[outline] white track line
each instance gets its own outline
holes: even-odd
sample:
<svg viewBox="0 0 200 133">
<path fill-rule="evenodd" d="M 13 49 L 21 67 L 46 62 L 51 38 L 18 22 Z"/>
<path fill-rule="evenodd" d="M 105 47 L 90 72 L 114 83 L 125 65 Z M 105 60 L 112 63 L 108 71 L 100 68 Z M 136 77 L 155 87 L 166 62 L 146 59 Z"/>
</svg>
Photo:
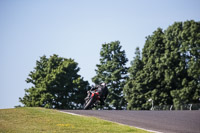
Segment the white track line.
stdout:
<svg viewBox="0 0 200 133">
<path fill-rule="evenodd" d="M 97 118 L 110 122 L 115 123 L 121 125 L 129 126 L 132 127 L 143 130 L 150 132 L 157 133 L 161 133 L 163 132 L 154 131 L 156 130 L 151 130 L 143 128 L 132 126 L 120 123 L 108 120 L 107 120 L 97 117 Z M 87 116 L 73 113 L 70 112 L 60 111 L 59 112 L 65 113 L 76 116 L 81 116 L 84 117 L 82 116 L 87 117 Z M 94 117 L 94 116 L 93 115 L 93 117 Z"/>
<path fill-rule="evenodd" d="M 62 111 L 58 111 L 64 113 L 65 113 L 76 116 L 85 116 L 83 115 L 77 114 L 69 112 Z"/>
</svg>

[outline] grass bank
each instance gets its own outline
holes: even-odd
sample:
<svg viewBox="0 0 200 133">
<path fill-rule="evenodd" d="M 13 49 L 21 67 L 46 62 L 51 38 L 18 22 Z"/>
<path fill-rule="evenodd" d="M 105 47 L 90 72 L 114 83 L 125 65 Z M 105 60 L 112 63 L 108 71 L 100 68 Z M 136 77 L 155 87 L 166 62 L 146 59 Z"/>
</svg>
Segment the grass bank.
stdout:
<svg viewBox="0 0 200 133">
<path fill-rule="evenodd" d="M 17 108 L 13 109 L 0 109 L 0 133 L 131 133 L 146 133 L 148 132 L 142 130 L 127 126 L 114 123 L 106 121 L 96 118 L 92 117 L 76 116 L 64 113 L 59 112 L 55 110 L 50 109 L 38 108 Z"/>
</svg>

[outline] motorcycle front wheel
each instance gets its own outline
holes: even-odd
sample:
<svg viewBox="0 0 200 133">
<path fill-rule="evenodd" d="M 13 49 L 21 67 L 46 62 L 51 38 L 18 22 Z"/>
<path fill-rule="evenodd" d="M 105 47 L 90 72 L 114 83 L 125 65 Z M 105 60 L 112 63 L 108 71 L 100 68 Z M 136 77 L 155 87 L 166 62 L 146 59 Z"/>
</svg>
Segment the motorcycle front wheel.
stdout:
<svg viewBox="0 0 200 133">
<path fill-rule="evenodd" d="M 88 100 L 87 100 L 85 104 L 84 109 L 85 110 L 89 109 L 91 107 L 95 100 L 95 96 L 92 97 Z"/>
</svg>

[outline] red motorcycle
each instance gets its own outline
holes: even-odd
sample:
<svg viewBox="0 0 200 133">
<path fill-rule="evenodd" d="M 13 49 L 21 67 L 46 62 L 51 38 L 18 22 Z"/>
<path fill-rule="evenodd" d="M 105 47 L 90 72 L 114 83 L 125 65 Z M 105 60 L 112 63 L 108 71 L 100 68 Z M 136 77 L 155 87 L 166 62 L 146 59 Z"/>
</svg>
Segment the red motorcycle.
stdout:
<svg viewBox="0 0 200 133">
<path fill-rule="evenodd" d="M 100 97 L 99 92 L 95 91 L 97 90 L 91 91 L 91 90 L 87 92 L 88 94 L 86 98 L 85 99 L 84 110 L 90 109 L 94 107 L 98 104 L 100 103 Z"/>
</svg>

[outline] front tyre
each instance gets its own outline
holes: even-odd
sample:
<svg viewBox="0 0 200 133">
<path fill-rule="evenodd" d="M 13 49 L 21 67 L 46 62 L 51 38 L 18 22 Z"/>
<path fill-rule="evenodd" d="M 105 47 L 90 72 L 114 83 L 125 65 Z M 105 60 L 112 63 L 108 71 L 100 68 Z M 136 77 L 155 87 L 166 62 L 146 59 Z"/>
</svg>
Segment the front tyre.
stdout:
<svg viewBox="0 0 200 133">
<path fill-rule="evenodd" d="M 85 103 L 84 110 L 85 110 L 89 109 L 94 102 L 95 100 L 95 96 L 94 96 L 90 98 L 86 104 Z"/>
</svg>

